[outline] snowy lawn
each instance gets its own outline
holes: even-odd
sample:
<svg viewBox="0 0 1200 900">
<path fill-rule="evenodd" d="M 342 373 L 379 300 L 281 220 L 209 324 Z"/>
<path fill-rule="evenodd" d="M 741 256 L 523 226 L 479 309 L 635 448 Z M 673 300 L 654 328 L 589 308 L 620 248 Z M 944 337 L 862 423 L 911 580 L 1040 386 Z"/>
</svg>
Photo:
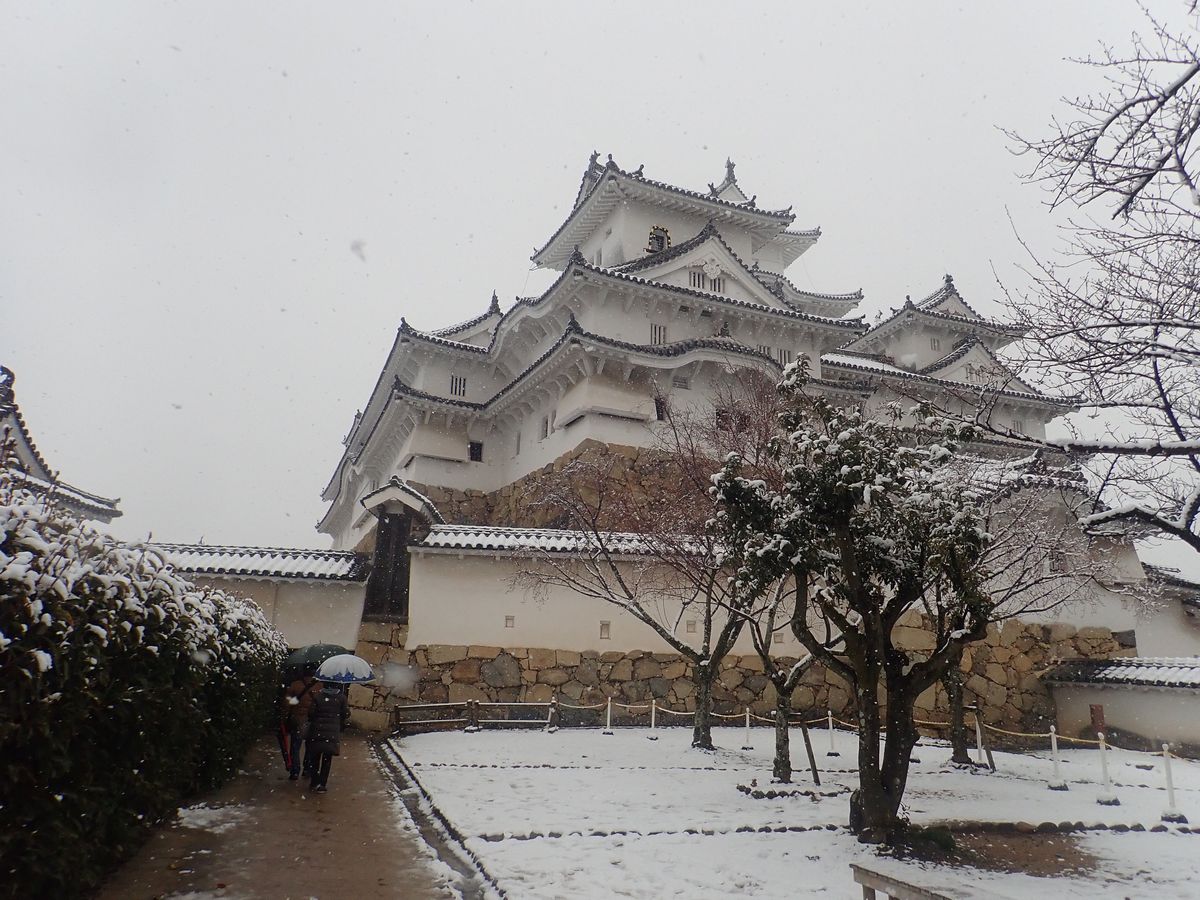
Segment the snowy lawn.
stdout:
<svg viewBox="0 0 1200 900">
<path fill-rule="evenodd" d="M 769 784 L 774 733 L 763 728 L 752 731 L 753 750 L 742 751 L 742 728 L 714 728 L 715 753 L 690 749 L 690 728 L 658 729 L 659 741 L 647 741 L 647 729 L 621 728 L 609 737 L 594 729 L 569 729 L 554 733 L 506 731 L 436 733 L 393 739 L 391 745 L 496 881 L 511 897 L 721 897 L 742 893 L 763 898 L 825 893 L 837 897 L 856 896 L 849 862 L 905 873 L 912 882 L 951 890 L 974 884 L 1010 897 L 1195 897 L 1200 873 L 1200 834 L 1088 833 L 1069 838 L 1097 860 L 1091 872 L 1050 878 L 879 858 L 845 831 L 855 746 L 852 734 L 834 733 L 839 757 L 827 757 L 828 733 L 812 732 L 823 784 L 815 789 L 807 772 L 798 770 L 790 787 Z M 1166 805 L 1161 758 L 1116 749 L 1108 755 L 1119 807 L 1096 803 L 1103 791 L 1097 750 L 1063 750 L 1066 793 L 1046 789 L 1053 770 L 1047 754 L 996 754 L 998 773 L 962 771 L 945 765 L 950 751 L 943 746 L 921 746 L 910 777 L 906 806 L 913 822 L 979 821 L 1074 822 L 1156 826 Z M 1200 828 L 1200 764 L 1177 760 L 1172 764 L 1179 808 Z M 758 789 L 798 791 L 797 795 L 757 799 L 738 789 L 756 780 Z M 793 735 L 793 767 L 807 761 L 799 732 Z"/>
</svg>

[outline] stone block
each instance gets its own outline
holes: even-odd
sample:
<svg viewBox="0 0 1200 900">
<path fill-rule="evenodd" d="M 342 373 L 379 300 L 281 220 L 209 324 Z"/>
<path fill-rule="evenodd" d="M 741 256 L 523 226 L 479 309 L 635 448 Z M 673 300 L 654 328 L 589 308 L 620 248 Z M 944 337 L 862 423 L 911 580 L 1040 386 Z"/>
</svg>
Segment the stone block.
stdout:
<svg viewBox="0 0 1200 900">
<path fill-rule="evenodd" d="M 741 685 L 756 695 L 760 695 L 771 684 L 765 675 L 752 674 L 745 677 Z"/>
<path fill-rule="evenodd" d="M 1085 626 L 1078 629 L 1075 635 L 1076 639 L 1096 640 L 1103 641 L 1112 639 L 1112 633 L 1108 628 L 1096 626 Z"/>
<path fill-rule="evenodd" d="M 738 669 L 731 669 L 721 673 L 718 680 L 731 690 L 738 688 L 742 684 L 745 679 L 745 675 Z"/>
<path fill-rule="evenodd" d="M 481 661 L 477 658 L 468 658 L 455 663 L 450 673 L 452 682 L 465 683 L 477 683 L 480 677 Z"/>
<path fill-rule="evenodd" d="M 440 683 L 422 684 L 420 691 L 420 701 L 428 703 L 448 702 L 448 688 Z"/>
<path fill-rule="evenodd" d="M 513 657 L 506 653 L 501 653 L 496 659 L 482 663 L 480 673 L 485 683 L 494 688 L 519 687 L 522 683 L 520 663 Z"/>
<path fill-rule="evenodd" d="M 554 686 L 547 684 L 536 684 L 526 687 L 524 697 L 524 702 L 548 702 L 554 697 L 555 691 Z"/>
<path fill-rule="evenodd" d="M 1047 639 L 1051 642 L 1069 641 L 1077 634 L 1077 628 L 1072 625 L 1064 623 L 1056 623 L 1048 626 L 1048 630 Z"/>
<path fill-rule="evenodd" d="M 693 681 L 689 679 L 677 679 L 672 686 L 672 693 L 681 700 L 689 698 L 693 696 L 695 692 L 695 685 Z"/>
<path fill-rule="evenodd" d="M 765 667 L 761 658 L 756 655 L 752 656 L 742 656 L 739 668 L 751 672 L 761 673 L 765 671 Z"/>
<path fill-rule="evenodd" d="M 355 684 L 350 686 L 348 694 L 348 701 L 351 707 L 363 709 L 370 709 L 373 705 L 375 697 L 373 689 L 363 685 L 359 685 Z"/>
<path fill-rule="evenodd" d="M 686 676 L 688 668 L 687 663 L 682 660 L 677 660 L 663 666 L 662 673 L 662 677 L 672 680 Z"/>
<path fill-rule="evenodd" d="M 524 660 L 528 658 L 529 652 L 527 648 L 510 648 L 506 651 L 515 658 L 520 660 Z"/>
<path fill-rule="evenodd" d="M 449 686 L 448 696 L 449 702 L 456 703 L 461 703 L 469 700 L 488 701 L 491 699 L 486 692 L 478 684 L 470 684 L 454 683 Z"/>
<path fill-rule="evenodd" d="M 815 705 L 816 699 L 814 690 L 808 686 L 801 685 L 797 687 L 793 693 L 792 703 L 794 708 L 801 711 L 812 709 Z"/>
<path fill-rule="evenodd" d="M 1000 634 L 1000 638 L 999 642 L 1000 646 L 1010 646 L 1021 636 L 1023 629 L 1022 623 L 1015 619 L 1009 619 L 1003 623 Z"/>
<path fill-rule="evenodd" d="M 584 686 L 575 681 L 570 681 L 560 687 L 560 693 L 574 702 L 578 703 L 585 692 Z"/>
<path fill-rule="evenodd" d="M 926 652 L 935 649 L 935 640 L 933 634 L 923 629 L 903 626 L 893 627 L 892 636 L 894 645 L 900 649 Z"/>
<path fill-rule="evenodd" d="M 573 651 L 558 650 L 556 653 L 556 659 L 558 667 L 574 667 L 579 665 L 581 661 L 581 656 L 579 652 Z"/>
<path fill-rule="evenodd" d="M 552 649 L 534 648 L 530 648 L 529 652 L 528 663 L 529 667 L 536 670 L 552 668 L 556 666 L 557 662 L 556 652 Z"/>
<path fill-rule="evenodd" d="M 998 664 L 992 663 L 987 666 L 985 673 L 987 680 L 995 684 L 1003 686 L 1007 685 L 1008 681 L 1008 676 L 1006 670 Z"/>
<path fill-rule="evenodd" d="M 633 678 L 641 680 L 662 676 L 662 665 L 652 657 L 648 656 L 636 660 L 633 665 Z"/>
<path fill-rule="evenodd" d="M 621 693 L 627 702 L 638 702 L 649 699 L 649 689 L 646 681 L 636 680 L 626 681 L 622 686 Z"/>
<path fill-rule="evenodd" d="M 984 697 L 989 707 L 998 708 L 1004 705 L 1007 697 L 1007 692 L 1005 688 L 997 684 L 989 684 Z"/>
<path fill-rule="evenodd" d="M 621 659 L 615 662 L 608 676 L 608 680 L 614 682 L 622 682 L 629 681 L 633 676 L 633 664 L 631 660 L 625 659 Z"/>
<path fill-rule="evenodd" d="M 583 658 L 575 669 L 574 678 L 582 684 L 587 685 L 599 685 L 599 664 L 597 658 Z"/>
<path fill-rule="evenodd" d="M 402 648 L 406 645 L 408 634 L 408 624 L 403 625 L 396 625 L 392 630 L 390 643 L 393 648 Z"/>
<path fill-rule="evenodd" d="M 380 732 L 389 730 L 391 723 L 391 714 L 386 711 L 373 711 L 354 709 L 351 714 L 350 722 L 355 726 L 366 731 Z"/>
<path fill-rule="evenodd" d="M 669 695 L 671 686 L 671 682 L 665 678 L 659 677 L 655 677 L 648 680 L 648 686 L 651 694 L 656 698 L 663 699 Z"/>
<path fill-rule="evenodd" d="M 473 645 L 468 648 L 468 657 L 474 659 L 491 660 L 498 656 L 501 651 L 500 647 L 481 646 Z"/>
<path fill-rule="evenodd" d="M 360 641 L 357 645 L 355 650 L 356 654 L 365 660 L 371 665 L 376 666 L 383 662 L 387 653 L 390 648 L 390 644 L 383 644 Z"/>
<path fill-rule="evenodd" d="M 562 668 L 551 668 L 542 670 L 537 673 L 537 679 L 539 683 L 556 686 L 564 684 L 572 678 L 567 670 Z"/>
<path fill-rule="evenodd" d="M 1030 655 L 1026 654 L 1021 654 L 1013 658 L 1010 665 L 1013 671 L 1019 673 L 1027 673 L 1035 668 L 1034 662 Z"/>
<path fill-rule="evenodd" d="M 603 663 L 616 663 L 624 658 L 624 653 L 620 651 L 606 651 L 602 653 L 600 658 Z"/>
<path fill-rule="evenodd" d="M 359 626 L 358 641 L 390 644 L 392 639 L 393 625 L 388 622 L 381 622 L 363 621 Z"/>
<path fill-rule="evenodd" d="M 467 647 L 456 645 L 431 645 L 424 648 L 429 665 L 440 665 L 455 662 L 467 658 Z"/>
</svg>

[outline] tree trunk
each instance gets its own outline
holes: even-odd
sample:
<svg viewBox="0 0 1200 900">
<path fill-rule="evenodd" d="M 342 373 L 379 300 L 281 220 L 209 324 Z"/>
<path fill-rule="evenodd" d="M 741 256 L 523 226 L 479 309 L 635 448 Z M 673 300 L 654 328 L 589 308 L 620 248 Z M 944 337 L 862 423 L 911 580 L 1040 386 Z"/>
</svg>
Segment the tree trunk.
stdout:
<svg viewBox="0 0 1200 900">
<path fill-rule="evenodd" d="M 791 712 L 791 701 L 790 692 L 777 686 L 777 692 L 775 714 L 775 753 L 773 765 L 773 776 L 776 781 L 787 783 L 791 782 L 790 740 L 789 723 Z"/>
<path fill-rule="evenodd" d="M 970 765 L 970 760 L 964 708 L 962 671 L 955 665 L 948 669 L 943 677 L 943 684 L 947 692 L 950 716 L 950 740 L 952 747 L 952 763 Z"/>
<path fill-rule="evenodd" d="M 716 674 L 714 666 L 697 664 L 694 669 L 694 679 L 696 687 L 696 705 L 693 728 L 692 747 L 707 750 L 714 750 L 711 735 L 712 684 Z"/>
<path fill-rule="evenodd" d="M 851 823 L 863 840 L 874 842 L 894 841 L 904 824 L 899 817 L 899 808 L 906 785 L 911 754 L 918 735 L 912 721 L 915 697 L 901 686 L 892 687 L 887 694 L 887 727 L 886 740 L 882 760 L 880 754 L 881 716 L 879 706 L 878 688 L 873 685 L 858 688 L 857 696 L 859 708 L 859 754 L 860 788 L 851 798 Z"/>
</svg>

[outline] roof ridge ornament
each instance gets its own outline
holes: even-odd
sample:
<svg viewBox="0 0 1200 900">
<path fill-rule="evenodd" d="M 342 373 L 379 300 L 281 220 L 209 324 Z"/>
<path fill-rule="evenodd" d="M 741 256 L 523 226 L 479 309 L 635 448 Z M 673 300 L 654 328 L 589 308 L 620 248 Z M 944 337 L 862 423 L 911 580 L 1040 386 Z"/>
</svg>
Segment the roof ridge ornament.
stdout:
<svg viewBox="0 0 1200 900">
<path fill-rule="evenodd" d="M 728 156 L 725 163 L 726 171 L 726 184 L 736 184 L 736 177 L 734 172 L 736 165 Z"/>
<path fill-rule="evenodd" d="M 500 313 L 500 308 L 498 296 L 496 290 L 494 289 L 491 296 L 490 304 L 488 310 L 489 313 Z"/>
</svg>

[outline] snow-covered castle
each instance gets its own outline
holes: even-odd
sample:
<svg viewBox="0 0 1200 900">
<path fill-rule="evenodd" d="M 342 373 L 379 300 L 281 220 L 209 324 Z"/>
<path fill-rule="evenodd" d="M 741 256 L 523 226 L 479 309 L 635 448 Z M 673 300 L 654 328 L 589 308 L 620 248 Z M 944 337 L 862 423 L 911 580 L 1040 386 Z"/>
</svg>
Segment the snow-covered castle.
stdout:
<svg viewBox="0 0 1200 900">
<path fill-rule="evenodd" d="M 518 298 L 504 310 L 494 294 L 487 309 L 467 322 L 438 330 L 419 330 L 402 319 L 394 344 L 364 410 L 355 416 L 342 456 L 322 497 L 331 504 L 319 527 L 343 550 L 361 546 L 377 524 L 361 502 L 396 478 L 430 497 L 434 488 L 486 493 L 498 491 L 590 440 L 612 445 L 653 447 L 656 424 L 672 406 L 709 404 L 733 366 L 754 367 L 776 377 L 791 361 L 807 358 L 814 388 L 847 401 L 873 403 L 932 390 L 950 405 L 977 400 L 981 387 L 999 388 L 992 421 L 1015 432 L 1041 436 L 1046 421 L 1070 408 L 1070 400 L 1042 395 L 1018 379 L 996 356 L 996 350 L 1020 336 L 1020 329 L 981 317 L 960 295 L 949 276 L 927 298 L 904 305 L 871 327 L 855 314 L 862 292 L 819 293 L 799 288 L 788 279 L 786 269 L 820 240 L 820 229 L 797 230 L 792 208 L 766 208 L 741 188 L 730 161 L 723 180 L 700 193 L 657 181 L 592 154 L 567 218 L 532 256 L 534 263 L 561 273 L 541 296 Z"/>
</svg>

